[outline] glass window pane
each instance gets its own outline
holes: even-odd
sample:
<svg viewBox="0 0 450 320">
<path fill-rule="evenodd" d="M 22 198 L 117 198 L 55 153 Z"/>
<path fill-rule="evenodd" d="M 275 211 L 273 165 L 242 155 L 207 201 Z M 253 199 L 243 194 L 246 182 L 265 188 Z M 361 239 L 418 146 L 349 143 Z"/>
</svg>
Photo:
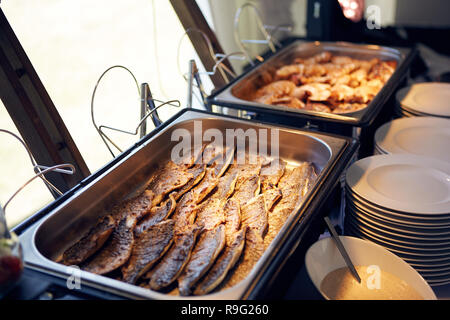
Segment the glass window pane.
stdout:
<svg viewBox="0 0 450 320">
<path fill-rule="evenodd" d="M 178 46 L 184 30 L 169 1 L 152 1 L 144 0 L 120 1 L 98 0 L 94 1 L 50 0 L 34 1 L 17 0 L 1 3 L 4 12 L 75 141 L 91 171 L 97 170 L 112 158 L 92 125 L 90 113 L 91 96 L 98 78 L 108 68 L 115 65 L 123 65 L 133 72 L 139 84 L 145 82 L 149 84 L 155 98 L 162 100 L 176 99 L 181 101 L 184 107 L 187 94 L 186 82 L 178 70 L 177 56 Z M 139 120 L 140 99 L 133 78 L 124 70 L 114 69 L 105 76 L 99 86 L 95 98 L 95 116 L 97 123 L 131 131 L 135 130 Z M 181 46 L 180 57 L 181 72 L 187 72 L 188 61 L 196 56 L 189 39 L 185 37 Z M 114 132 L 110 134 L 123 150 L 133 144 L 139 137 Z M 176 113 L 178 108 L 168 106 L 160 109 L 160 116 L 164 120 Z M 149 120 L 148 131 L 153 126 Z"/>
<path fill-rule="evenodd" d="M 10 197 L 26 182 L 35 175 L 27 152 L 20 142 L 10 135 L 0 131 L 0 203 L 3 207 Z M 24 219 L 37 211 L 45 205 L 54 200 L 46 186 L 40 179 L 36 179 L 19 193 L 14 198 L 8 205 L 5 210 L 8 225 L 12 227 Z M 20 135 L 1 101 L 0 102 L 0 128 L 8 130 L 14 133 L 20 137 Z"/>
<path fill-rule="evenodd" d="M 178 49 L 184 30 L 169 1 L 132 0 L 128 1 L 91 0 L 45 0 L 39 1 L 16 0 L 2 2 L 2 9 L 66 125 L 90 170 L 94 172 L 113 158 L 94 128 L 91 119 L 91 96 L 98 78 L 108 68 L 115 65 L 123 65 L 133 72 L 139 84 L 148 82 L 154 97 L 161 100 L 178 99 L 185 107 L 187 92 L 187 85 L 178 68 Z M 139 121 L 140 98 L 134 81 L 130 74 L 121 69 L 114 69 L 105 76 L 99 86 L 95 98 L 95 117 L 98 124 L 134 131 Z M 19 144 L 8 137 L 0 137 L 1 154 L 0 165 L 4 174 L 0 180 L 0 200 L 3 204 L 10 195 L 33 174 L 29 160 Z M 17 222 L 34 212 L 52 199 L 48 190 L 40 180 L 36 180 L 6 209 L 11 221 Z M 179 62 L 181 73 L 187 72 L 188 60 L 195 58 L 201 71 L 202 67 L 188 37 L 184 37 L 180 49 Z M 112 132 L 110 136 L 124 150 L 137 141 L 139 137 Z M 0 127 L 16 130 L 5 109 L 1 105 L 0 116 Z M 180 109 L 167 106 L 159 110 L 160 117 L 165 121 Z M 203 76 L 205 86 L 208 91 L 213 87 L 208 77 Z M 147 130 L 152 130 L 153 124 L 148 120 Z M 194 99 L 194 106 L 200 107 L 198 100 Z"/>
</svg>

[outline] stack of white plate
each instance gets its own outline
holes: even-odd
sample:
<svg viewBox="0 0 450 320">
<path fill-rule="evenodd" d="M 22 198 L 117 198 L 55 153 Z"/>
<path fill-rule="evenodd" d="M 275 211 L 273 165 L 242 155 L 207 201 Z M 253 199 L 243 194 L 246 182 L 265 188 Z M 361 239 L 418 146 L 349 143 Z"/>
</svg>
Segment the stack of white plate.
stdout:
<svg viewBox="0 0 450 320">
<path fill-rule="evenodd" d="M 375 242 L 402 258 L 412 266 L 433 286 L 438 286 L 450 283 L 450 163 L 431 158 L 409 155 L 376 155 L 358 161 L 351 165 L 346 174 L 346 200 L 345 233 Z"/>
<path fill-rule="evenodd" d="M 376 131 L 374 139 L 374 154 L 410 154 L 430 157 L 442 160 L 450 163 L 450 119 L 431 117 L 415 117 L 413 118 L 403 118 L 394 120 L 383 125 Z"/>
<path fill-rule="evenodd" d="M 397 104 L 396 107 L 396 114 L 401 117 L 433 116 L 434 117 L 450 118 L 450 83 L 427 82 L 429 83 L 418 83 L 401 89 L 397 92 L 396 97 Z"/>
</svg>

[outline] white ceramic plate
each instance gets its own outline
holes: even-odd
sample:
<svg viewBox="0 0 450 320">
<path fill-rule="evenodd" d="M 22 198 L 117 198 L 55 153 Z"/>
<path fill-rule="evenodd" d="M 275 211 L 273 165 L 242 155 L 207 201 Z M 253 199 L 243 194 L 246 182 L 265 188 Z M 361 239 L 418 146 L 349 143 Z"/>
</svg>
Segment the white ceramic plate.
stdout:
<svg viewBox="0 0 450 320">
<path fill-rule="evenodd" d="M 349 221 L 357 228 L 367 234 L 373 236 L 382 241 L 386 241 L 387 243 L 401 247 L 404 246 L 406 248 L 420 252 L 425 251 L 433 251 L 437 253 L 440 252 L 444 255 L 450 255 L 450 239 L 446 239 L 442 241 L 435 239 L 420 238 L 416 237 L 401 235 L 401 236 L 388 231 L 382 230 L 367 223 L 363 220 L 359 218 L 352 215 L 348 216 Z"/>
<path fill-rule="evenodd" d="M 403 223 L 408 223 L 414 225 L 425 225 L 430 227 L 435 226 L 442 227 L 446 227 L 450 226 L 450 214 L 444 215 L 425 215 L 415 214 L 404 212 L 400 212 L 381 207 L 367 201 L 366 201 L 353 192 L 348 188 L 346 188 L 346 200 L 361 208 L 370 209 L 370 212 L 375 214 L 386 219 L 397 219 Z"/>
<path fill-rule="evenodd" d="M 401 105 L 418 112 L 439 116 L 445 116 L 450 117 L 450 84 L 446 83 L 430 82 L 428 83 L 418 83 L 401 89 L 397 92 L 396 97 L 397 102 Z"/>
<path fill-rule="evenodd" d="M 365 232 L 361 226 L 356 226 L 349 219 L 346 226 L 351 232 L 353 234 L 357 236 L 374 242 L 382 246 L 398 255 L 403 258 L 412 259 L 417 261 L 440 262 L 447 264 L 450 260 L 450 252 L 444 253 L 438 253 L 397 245 L 399 244 L 394 244 L 385 240 L 381 240 L 380 238 L 366 232 Z"/>
<path fill-rule="evenodd" d="M 434 258 L 427 257 L 408 254 L 397 250 L 390 249 L 384 245 L 375 241 L 353 229 L 352 229 L 351 225 L 345 225 L 347 235 L 363 239 L 367 241 L 373 242 L 384 247 L 385 249 L 390 251 L 397 255 L 413 267 L 417 267 L 426 268 L 431 271 L 439 271 L 443 268 L 446 270 L 450 265 L 450 259 L 440 257 Z"/>
<path fill-rule="evenodd" d="M 347 200 L 346 206 L 355 214 L 377 225 L 380 225 L 387 229 L 394 231 L 401 230 L 402 232 L 432 237 L 439 236 L 450 237 L 450 226 L 445 227 L 437 224 L 432 226 L 420 224 L 415 224 L 415 225 L 404 223 L 400 221 L 391 219 L 381 216 L 379 216 L 371 212 L 369 208 L 362 208 L 356 203 L 351 202 Z"/>
<path fill-rule="evenodd" d="M 408 118 L 397 119 L 383 125 L 376 131 L 374 141 L 377 151 L 381 154 L 410 154 L 430 157 L 450 162 L 450 119 L 446 119 L 433 117 L 414 117 Z"/>
<path fill-rule="evenodd" d="M 450 245 L 450 234 L 436 234 L 423 232 L 412 232 L 408 230 L 388 227 L 382 223 L 376 220 L 372 219 L 367 216 L 362 215 L 358 212 L 353 211 L 349 208 L 347 208 L 346 212 L 352 220 L 364 226 L 370 228 L 374 232 L 389 238 L 397 239 L 400 241 L 409 241 L 413 242 L 418 241 L 418 243 L 423 242 L 422 246 L 439 246 Z"/>
<path fill-rule="evenodd" d="M 376 155 L 359 160 L 352 164 L 346 173 L 346 182 L 353 192 L 365 199 L 380 206 L 402 212 L 429 215 L 448 215 L 450 211 L 450 163 L 431 158 L 411 155 Z"/>
</svg>

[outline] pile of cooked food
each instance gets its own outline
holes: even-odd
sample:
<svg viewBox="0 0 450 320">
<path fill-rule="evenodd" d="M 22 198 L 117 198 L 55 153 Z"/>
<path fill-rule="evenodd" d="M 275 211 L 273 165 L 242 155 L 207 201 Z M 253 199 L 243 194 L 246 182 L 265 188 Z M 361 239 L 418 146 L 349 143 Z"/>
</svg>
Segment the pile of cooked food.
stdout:
<svg viewBox="0 0 450 320">
<path fill-rule="evenodd" d="M 78 265 L 82 270 L 110 277 L 153 290 L 176 295 L 202 295 L 234 286 L 246 277 L 263 254 L 288 218 L 303 201 L 305 195 L 311 188 L 317 177 L 313 164 L 306 162 L 291 166 L 281 159 L 273 159 L 249 155 L 238 157 L 236 149 L 207 145 L 189 157 L 189 161 L 174 162 L 169 160 L 155 171 L 144 191 L 137 196 L 119 203 L 103 214 L 101 219 L 78 241 L 66 250 L 57 261 L 67 265 Z"/>
<path fill-rule="evenodd" d="M 262 78 L 262 86 L 250 93 L 246 99 L 264 104 L 284 106 L 297 109 L 331 113 L 346 113 L 358 111 L 366 107 L 373 99 L 392 75 L 397 65 L 397 61 L 383 61 L 375 57 L 369 61 L 356 59 L 346 56 L 334 55 L 326 51 L 305 59 L 296 57 L 292 64 L 283 66 L 270 72 L 265 72 Z"/>
</svg>

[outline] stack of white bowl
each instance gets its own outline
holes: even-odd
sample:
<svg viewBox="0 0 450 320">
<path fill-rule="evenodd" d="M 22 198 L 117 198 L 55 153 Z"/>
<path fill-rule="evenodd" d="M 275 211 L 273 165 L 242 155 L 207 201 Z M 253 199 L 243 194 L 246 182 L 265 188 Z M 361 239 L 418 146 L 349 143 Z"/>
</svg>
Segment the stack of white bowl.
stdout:
<svg viewBox="0 0 450 320">
<path fill-rule="evenodd" d="M 416 117 L 412 118 L 400 118 L 387 123 L 378 128 L 374 137 L 374 154 L 408 154 L 424 156 L 442 160 L 450 163 L 450 119 L 431 117 Z"/>
<path fill-rule="evenodd" d="M 426 157 L 411 155 L 397 154 L 395 155 L 377 155 L 359 160 L 351 165 L 346 174 L 346 200 L 345 233 L 375 242 L 389 250 L 403 259 L 416 269 L 427 281 L 431 286 L 438 286 L 450 283 L 450 163 L 445 161 Z"/>
<path fill-rule="evenodd" d="M 432 117 L 450 118 L 450 83 L 427 82 L 429 83 L 417 83 L 399 90 L 396 95 L 396 114 L 401 117 L 434 116 Z"/>
</svg>

